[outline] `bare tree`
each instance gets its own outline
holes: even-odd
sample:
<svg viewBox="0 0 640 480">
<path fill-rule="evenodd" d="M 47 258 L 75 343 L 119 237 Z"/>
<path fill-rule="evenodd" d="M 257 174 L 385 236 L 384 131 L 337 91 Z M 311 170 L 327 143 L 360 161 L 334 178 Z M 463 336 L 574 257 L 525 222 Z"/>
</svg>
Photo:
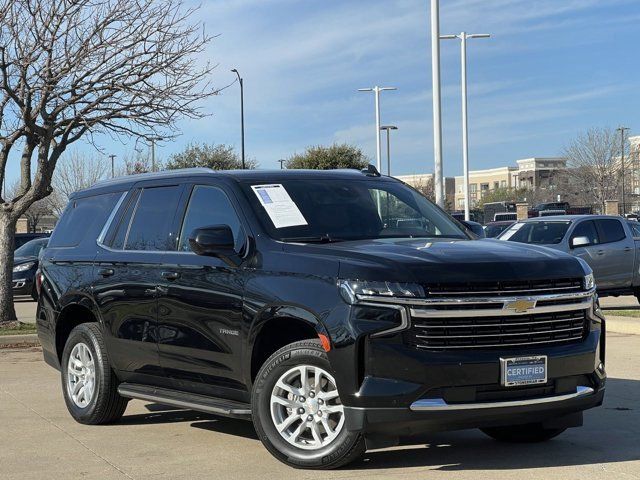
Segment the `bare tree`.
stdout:
<svg viewBox="0 0 640 480">
<path fill-rule="evenodd" d="M 182 116 L 197 118 L 203 115 L 198 106 L 201 100 L 216 93 L 209 82 L 212 65 L 198 66 L 197 58 L 211 39 L 193 19 L 194 10 L 184 7 L 180 0 L 0 0 L 0 185 L 3 181 L 8 161 L 13 159 L 12 150 L 20 149 L 20 189 L 14 198 L 0 198 L 0 322 L 15 319 L 11 287 L 13 261 L 11 252 L 17 219 L 34 203 L 50 194 L 53 175 L 58 160 L 68 146 L 83 138 L 93 142 L 96 135 L 105 134 L 116 138 L 134 136 L 149 140 L 153 137 L 173 138 L 177 133 L 176 122 Z M 36 173 L 31 172 L 32 158 L 36 155 Z"/>
<path fill-rule="evenodd" d="M 106 160 L 102 157 L 92 156 L 75 151 L 71 151 L 70 154 L 63 155 L 60 159 L 54 174 L 52 182 L 53 192 L 44 201 L 48 203 L 53 213 L 59 217 L 64 209 L 71 194 L 78 191 L 89 187 L 93 185 L 98 181 L 106 177 L 108 170 L 108 166 Z"/>
<path fill-rule="evenodd" d="M 414 186 L 415 189 L 430 200 L 435 202 L 435 189 L 434 184 L 433 177 L 430 177 L 425 180 L 421 180 L 417 182 Z"/>
<path fill-rule="evenodd" d="M 33 203 L 26 211 L 23 215 L 27 221 L 27 228 L 29 232 L 36 232 L 38 226 L 43 218 L 44 217 L 52 214 L 52 207 L 49 201 L 49 197 L 41 200 L 39 200 Z M 10 185 L 10 186 L 5 194 L 8 198 L 14 198 L 17 194 L 20 188 L 20 182 L 19 180 Z"/>
<path fill-rule="evenodd" d="M 617 199 L 621 185 L 621 142 L 620 137 L 615 130 L 604 128 L 594 128 L 577 136 L 565 150 L 564 155 L 567 159 L 568 168 L 567 173 L 571 188 L 578 192 L 582 192 L 581 197 L 588 203 L 598 204 L 604 208 L 605 200 Z M 626 174 L 629 166 L 625 165 Z"/>
</svg>

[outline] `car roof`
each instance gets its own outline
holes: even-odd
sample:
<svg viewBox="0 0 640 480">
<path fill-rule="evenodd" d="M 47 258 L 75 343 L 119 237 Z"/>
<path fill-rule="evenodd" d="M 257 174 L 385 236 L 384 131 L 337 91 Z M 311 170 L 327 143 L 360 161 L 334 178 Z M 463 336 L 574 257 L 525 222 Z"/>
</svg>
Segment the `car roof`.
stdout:
<svg viewBox="0 0 640 480">
<path fill-rule="evenodd" d="M 495 221 L 489 222 L 488 221 L 487 226 L 498 226 L 516 223 L 516 220 L 501 220 L 499 221 Z"/>
<path fill-rule="evenodd" d="M 618 216 L 612 215 L 594 215 L 584 214 L 582 215 L 554 215 L 539 217 L 527 218 L 529 219 L 518 221 L 524 223 L 546 221 L 570 221 L 572 222 L 585 219 L 624 219 Z"/>
<path fill-rule="evenodd" d="M 212 176 L 233 179 L 237 181 L 256 181 L 273 182 L 291 179 L 303 179 L 307 178 L 326 179 L 356 179 L 377 178 L 388 181 L 400 181 L 395 178 L 370 174 L 365 171 L 353 169 L 312 170 L 298 169 L 286 169 L 262 170 L 258 169 L 246 170 L 215 170 L 208 168 L 190 168 L 186 169 L 169 170 L 158 172 L 137 174 L 103 180 L 88 188 L 75 193 L 70 197 L 84 196 L 98 190 L 108 190 L 113 189 L 126 190 L 141 181 L 160 179 L 208 177 Z"/>
</svg>

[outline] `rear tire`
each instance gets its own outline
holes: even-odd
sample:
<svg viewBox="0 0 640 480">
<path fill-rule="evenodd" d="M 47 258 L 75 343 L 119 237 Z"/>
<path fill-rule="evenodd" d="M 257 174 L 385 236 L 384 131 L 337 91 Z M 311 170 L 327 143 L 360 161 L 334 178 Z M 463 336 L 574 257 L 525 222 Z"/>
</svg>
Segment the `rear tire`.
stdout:
<svg viewBox="0 0 640 480">
<path fill-rule="evenodd" d="M 111 423 L 121 418 L 129 400 L 120 396 L 117 391 L 118 381 L 111 367 L 107 354 L 102 333 L 98 323 L 83 323 L 74 328 L 69 335 L 63 352 L 61 366 L 61 376 L 63 393 L 66 405 L 73 418 L 80 423 L 94 425 Z"/>
<path fill-rule="evenodd" d="M 338 468 L 361 457 L 365 451 L 364 437 L 359 433 L 348 431 L 345 424 L 344 413 L 327 356 L 318 340 L 303 340 L 288 345 L 275 352 L 264 364 L 257 375 L 252 392 L 252 418 L 258 436 L 270 453 L 282 462 L 295 468 L 324 469 Z"/>
<path fill-rule="evenodd" d="M 551 429 L 545 428 L 539 423 L 534 424 L 500 427 L 485 428 L 481 429 L 482 432 L 496 440 L 501 442 L 516 443 L 534 443 L 547 441 L 559 435 L 564 432 L 567 428 L 559 428 Z"/>
</svg>

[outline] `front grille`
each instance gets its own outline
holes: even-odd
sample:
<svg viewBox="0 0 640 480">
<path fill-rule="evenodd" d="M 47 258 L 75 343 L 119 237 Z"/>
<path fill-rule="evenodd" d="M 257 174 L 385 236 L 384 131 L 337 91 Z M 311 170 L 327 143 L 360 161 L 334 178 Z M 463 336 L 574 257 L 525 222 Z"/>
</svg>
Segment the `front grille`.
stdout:
<svg viewBox="0 0 640 480">
<path fill-rule="evenodd" d="M 515 281 L 475 282 L 443 283 L 434 283 L 423 285 L 428 296 L 467 297 L 483 295 L 498 296 L 529 295 L 539 295 L 578 292 L 583 288 L 582 278 L 563 278 L 559 279 Z"/>
<path fill-rule="evenodd" d="M 464 310 L 457 317 L 444 317 L 412 318 L 412 327 L 405 333 L 408 343 L 420 349 L 455 349 L 515 347 L 527 345 L 563 344 L 582 341 L 588 331 L 588 321 L 585 309 L 547 313 L 539 313 L 527 315 L 464 316 Z"/>
</svg>

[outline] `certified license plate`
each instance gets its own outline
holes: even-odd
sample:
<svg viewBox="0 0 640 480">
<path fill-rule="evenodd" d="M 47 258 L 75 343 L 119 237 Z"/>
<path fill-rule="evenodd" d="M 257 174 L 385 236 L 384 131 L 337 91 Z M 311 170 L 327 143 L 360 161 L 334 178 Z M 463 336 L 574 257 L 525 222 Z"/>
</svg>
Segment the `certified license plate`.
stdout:
<svg viewBox="0 0 640 480">
<path fill-rule="evenodd" d="M 547 356 L 529 356 L 525 357 L 500 358 L 501 368 L 501 384 L 508 387 L 537 384 L 542 384 L 547 382 Z"/>
</svg>

